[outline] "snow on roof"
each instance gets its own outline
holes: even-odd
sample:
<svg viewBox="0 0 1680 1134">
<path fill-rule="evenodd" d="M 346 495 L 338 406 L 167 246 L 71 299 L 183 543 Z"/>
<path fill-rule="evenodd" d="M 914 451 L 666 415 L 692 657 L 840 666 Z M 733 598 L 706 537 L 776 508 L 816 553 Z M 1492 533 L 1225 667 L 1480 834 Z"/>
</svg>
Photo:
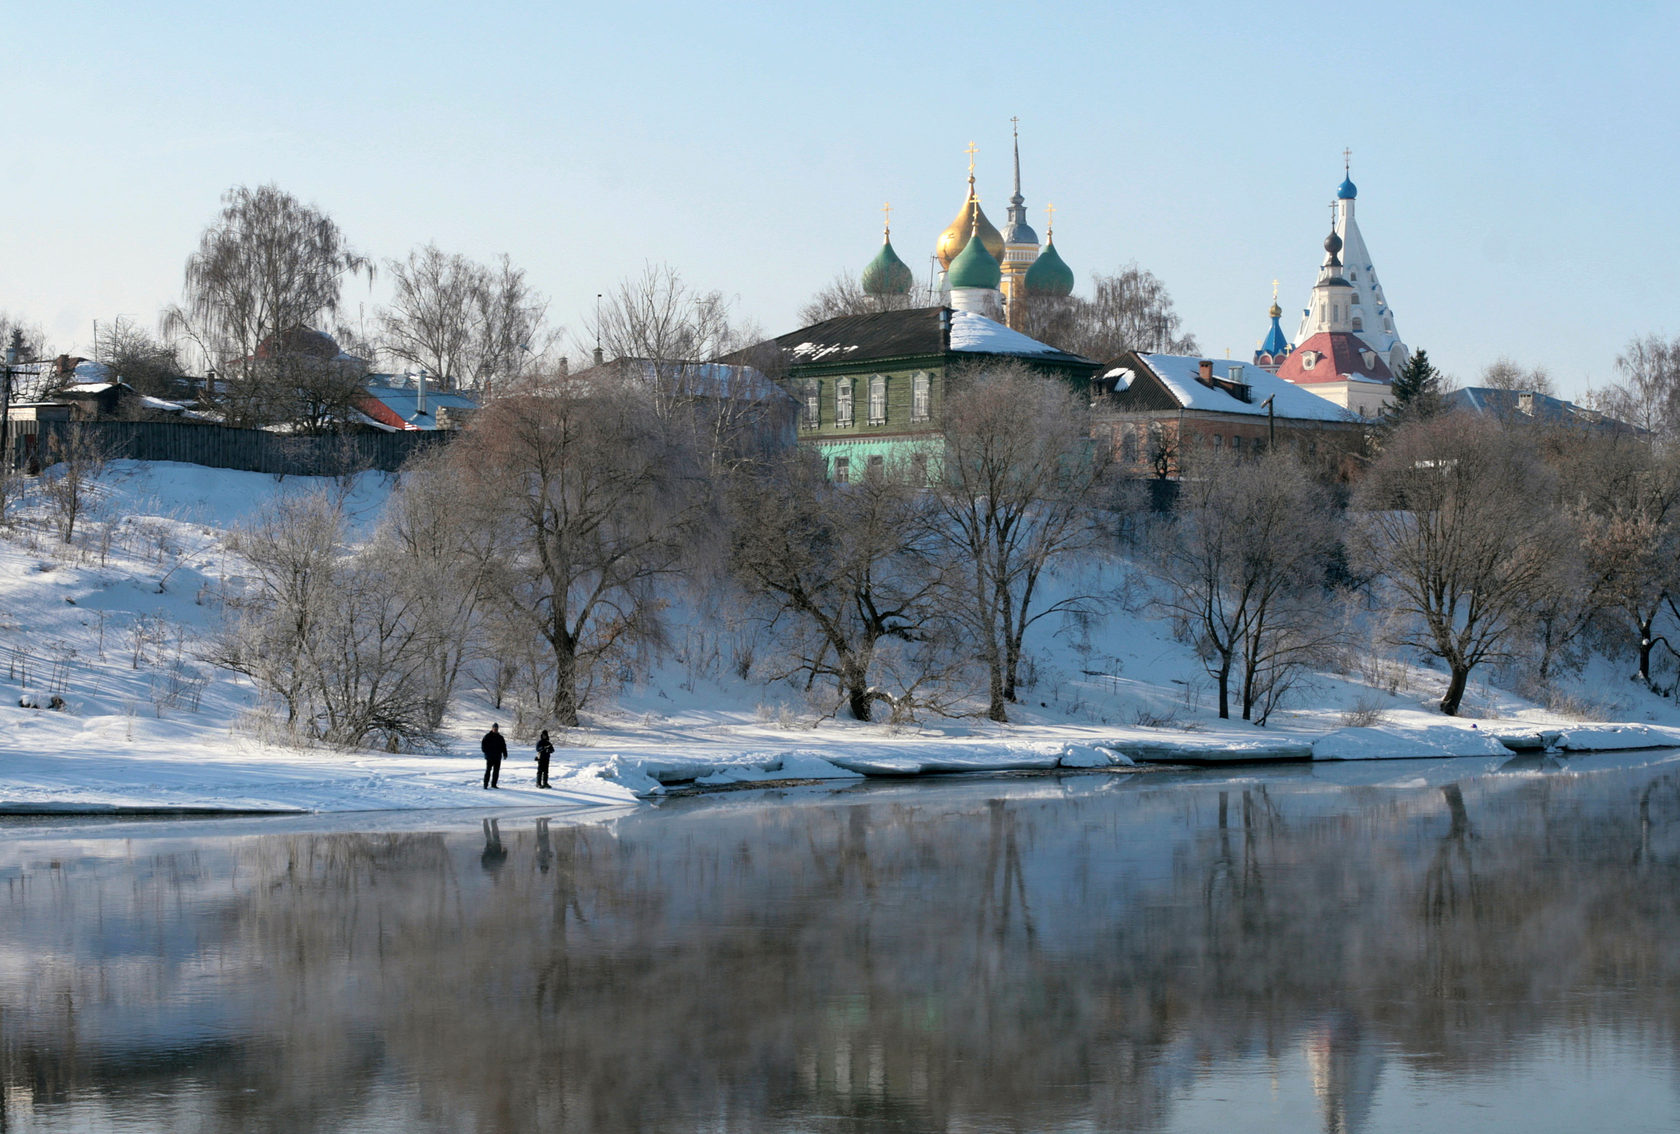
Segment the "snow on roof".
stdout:
<svg viewBox="0 0 1680 1134">
<path fill-rule="evenodd" d="M 1106 379 L 1114 379 L 1113 390 L 1118 391 L 1128 390 L 1136 377 L 1135 373 L 1128 367 L 1115 367 L 1102 375 Z"/>
<path fill-rule="evenodd" d="M 1140 353 L 1139 358 L 1156 374 L 1185 408 L 1216 412 L 1262 416 L 1268 414 L 1263 402 L 1271 397 L 1276 417 L 1303 420 L 1342 421 L 1358 422 L 1360 417 L 1334 403 L 1252 364 L 1230 360 L 1213 360 L 1213 376 L 1219 380 L 1227 379 L 1233 367 L 1239 371 L 1238 380 L 1249 385 L 1253 394 L 1247 403 L 1224 389 L 1206 387 L 1198 379 L 1202 357 Z"/>
<path fill-rule="evenodd" d="M 89 384 L 108 385 L 113 379 L 113 374 L 109 366 L 92 360 L 82 359 L 74 365 L 73 376 L 78 383 Z"/>
<path fill-rule="evenodd" d="M 951 351 L 1012 355 L 1061 354 L 1058 350 L 974 312 L 956 310 L 952 312 L 950 346 Z"/>
<path fill-rule="evenodd" d="M 793 346 L 792 351 L 795 357 L 808 361 L 820 360 L 835 354 L 849 353 L 858 350 L 859 346 L 855 344 L 848 345 L 830 344 L 826 345 L 809 342 L 804 342 Z"/>
</svg>

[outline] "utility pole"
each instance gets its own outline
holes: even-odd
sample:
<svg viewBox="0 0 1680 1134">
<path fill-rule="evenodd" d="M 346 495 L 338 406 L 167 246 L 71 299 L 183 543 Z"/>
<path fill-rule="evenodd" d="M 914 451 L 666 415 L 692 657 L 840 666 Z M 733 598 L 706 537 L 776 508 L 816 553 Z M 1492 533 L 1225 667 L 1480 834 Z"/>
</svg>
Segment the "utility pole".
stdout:
<svg viewBox="0 0 1680 1134">
<path fill-rule="evenodd" d="M 6 349 L 3 376 L 0 380 L 0 476 L 10 472 L 12 458 L 9 413 L 12 391 L 13 367 L 17 364 L 22 342 L 22 331 L 14 328 Z"/>
</svg>

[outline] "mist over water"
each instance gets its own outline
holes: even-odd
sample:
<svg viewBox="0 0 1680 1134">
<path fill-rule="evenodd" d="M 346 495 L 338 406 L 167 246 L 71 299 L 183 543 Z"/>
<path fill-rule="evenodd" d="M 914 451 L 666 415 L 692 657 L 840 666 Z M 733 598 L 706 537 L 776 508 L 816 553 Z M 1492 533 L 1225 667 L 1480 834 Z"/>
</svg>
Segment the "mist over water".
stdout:
<svg viewBox="0 0 1680 1134">
<path fill-rule="evenodd" d="M 1433 765 L 1404 786 L 1364 786 L 1326 769 L 975 780 L 682 799 L 595 824 L 518 813 L 381 832 L 293 829 L 282 823 L 0 828 L 0 1130 L 696 1130 L 781 1131 L 1586 1129 L 1670 1129 L 1680 1096 L 1680 756 L 1633 762 Z"/>
</svg>

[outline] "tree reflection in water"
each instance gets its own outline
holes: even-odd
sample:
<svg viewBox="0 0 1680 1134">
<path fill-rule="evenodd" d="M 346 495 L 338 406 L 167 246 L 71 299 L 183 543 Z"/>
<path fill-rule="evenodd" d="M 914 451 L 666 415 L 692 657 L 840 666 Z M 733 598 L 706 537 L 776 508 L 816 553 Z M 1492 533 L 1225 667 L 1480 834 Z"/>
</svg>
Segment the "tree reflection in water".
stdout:
<svg viewBox="0 0 1680 1134">
<path fill-rule="evenodd" d="M 1304 1076 L 1324 1130 L 1361 1130 L 1389 1067 L 1452 1077 L 1494 1074 L 1550 1037 L 1616 1037 L 1672 1059 L 1679 1013 L 1680 778 L 1652 770 L 1472 777 L 1442 786 L 1342 790 L 1302 777 L 1243 782 L 1085 777 L 686 802 L 595 825 L 505 816 L 470 829 L 416 835 L 306 834 L 27 841 L 0 853 L 0 1115 L 11 1120 L 56 1110 L 192 1129 L 618 1130 L 719 1129 L 1166 1129 L 1190 1086 L 1234 1062 L 1261 1057 Z"/>
</svg>

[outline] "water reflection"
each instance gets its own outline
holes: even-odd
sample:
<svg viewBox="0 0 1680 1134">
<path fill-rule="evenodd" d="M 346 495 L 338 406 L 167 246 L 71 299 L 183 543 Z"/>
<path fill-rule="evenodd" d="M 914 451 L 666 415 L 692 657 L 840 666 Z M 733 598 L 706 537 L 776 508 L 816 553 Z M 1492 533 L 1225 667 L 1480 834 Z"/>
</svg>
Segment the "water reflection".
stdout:
<svg viewBox="0 0 1680 1134">
<path fill-rule="evenodd" d="M 1571 1128 L 1569 1103 L 1608 1081 L 1625 1130 L 1672 1113 L 1680 1000 L 1680 763 L 1582 772 L 1585 763 L 1397 787 L 1327 783 L 1320 775 L 1044 779 L 688 801 L 594 825 L 508 815 L 432 832 L 221 834 L 213 826 L 12 833 L 0 854 L 0 1129 L 761 1130 L 1234 1129 L 1407 1130 L 1477 1098 L 1535 1130 Z"/>
</svg>

